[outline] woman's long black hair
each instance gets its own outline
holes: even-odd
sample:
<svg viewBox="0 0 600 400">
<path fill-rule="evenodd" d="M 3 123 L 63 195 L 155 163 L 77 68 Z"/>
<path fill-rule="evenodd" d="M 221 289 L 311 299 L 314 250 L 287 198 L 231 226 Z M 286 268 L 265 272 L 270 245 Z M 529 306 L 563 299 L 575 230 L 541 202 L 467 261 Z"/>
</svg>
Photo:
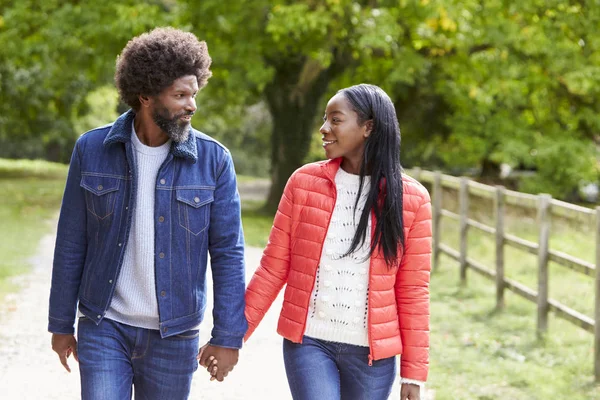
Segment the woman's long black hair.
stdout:
<svg viewBox="0 0 600 400">
<path fill-rule="evenodd" d="M 358 226 L 347 254 L 354 252 L 365 242 L 367 229 L 371 210 L 373 211 L 377 220 L 369 253 L 371 257 L 379 245 L 389 268 L 399 266 L 398 244 L 404 247 L 405 241 L 403 227 L 403 191 L 400 158 L 400 130 L 394 106 L 388 95 L 380 88 L 374 85 L 360 84 L 343 89 L 339 91 L 349 102 L 352 108 L 358 115 L 358 124 L 362 125 L 372 119 L 372 131 L 366 140 L 364 152 L 359 174 L 360 179 L 359 190 L 355 204 L 355 211 L 361 194 L 365 175 L 371 175 L 370 186 L 364 209 L 361 214 Z"/>
</svg>

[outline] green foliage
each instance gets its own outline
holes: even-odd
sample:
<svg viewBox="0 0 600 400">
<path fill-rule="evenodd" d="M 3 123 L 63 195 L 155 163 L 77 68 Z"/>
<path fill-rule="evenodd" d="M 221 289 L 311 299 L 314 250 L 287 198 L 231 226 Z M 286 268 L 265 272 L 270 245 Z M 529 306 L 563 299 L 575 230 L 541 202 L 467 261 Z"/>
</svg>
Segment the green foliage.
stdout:
<svg viewBox="0 0 600 400">
<path fill-rule="evenodd" d="M 119 103 L 119 98 L 117 90 L 112 86 L 102 86 L 90 92 L 85 99 L 85 105 L 87 112 L 80 116 L 73 116 L 72 121 L 75 132 L 82 133 L 86 132 L 91 129 L 113 122 L 118 116 L 117 110 Z"/>
<path fill-rule="evenodd" d="M 11 157 L 45 158 L 64 161 L 68 160 L 74 140 L 82 132 L 76 132 L 72 120 L 87 111 L 86 97 L 94 88 L 112 81 L 115 57 L 130 38 L 158 24 L 167 24 L 169 14 L 163 12 L 166 7 L 159 2 L 140 3 L 133 1 L 108 2 L 46 1 L 23 0 L 18 2 L 0 1 L 0 108 L 0 155 Z"/>
<path fill-rule="evenodd" d="M 535 168 L 539 173 L 533 187 L 530 181 L 523 186 L 529 190 L 541 190 L 563 197 L 574 191 L 581 179 L 593 181 L 598 179 L 596 142 L 599 136 L 600 110 L 596 98 L 600 86 L 598 32 L 594 27 L 600 23 L 599 7 L 571 5 L 561 1 L 515 3 L 509 6 L 503 1 L 488 1 L 483 8 L 479 2 L 445 2 L 438 3 L 439 17 L 425 21 L 432 33 L 442 34 L 447 40 L 445 48 L 431 48 L 441 54 L 434 63 L 434 96 L 442 97 L 449 110 L 442 115 L 445 130 L 438 134 L 447 148 L 432 156 L 441 158 L 443 166 L 482 167 L 485 162 L 496 164 L 507 163 L 515 167 Z"/>
<path fill-rule="evenodd" d="M 169 0 L 82 3 L 77 1 L 0 1 L 0 131 L 0 155 L 38 157 L 65 161 L 81 128 L 104 120 L 100 108 L 113 106 L 89 94 L 111 83 L 115 57 L 131 37 L 158 25 L 172 25 L 192 31 L 207 42 L 213 61 L 213 78 L 197 99 L 200 109 L 194 124 L 229 145 L 243 170 L 264 174 L 269 153 L 275 172 L 281 163 L 298 163 L 305 159 L 322 158 L 322 152 L 309 154 L 308 135 L 317 135 L 318 119 L 328 97 L 344 86 L 365 82 L 377 84 L 389 93 L 395 103 L 403 134 L 403 164 L 453 170 L 478 169 L 484 173 L 502 163 L 539 171 L 535 182 L 525 182 L 522 187 L 567 196 L 581 180 L 597 181 L 600 105 L 596 100 L 600 92 L 600 8 L 597 1 L 574 3 L 561 0 L 508 2 L 501 0 L 411 0 L 372 2 L 352 0 L 317 0 L 303 1 L 259 0 L 248 2 Z M 252 110 L 257 104 L 266 107 L 268 117 L 256 121 Z"/>
</svg>

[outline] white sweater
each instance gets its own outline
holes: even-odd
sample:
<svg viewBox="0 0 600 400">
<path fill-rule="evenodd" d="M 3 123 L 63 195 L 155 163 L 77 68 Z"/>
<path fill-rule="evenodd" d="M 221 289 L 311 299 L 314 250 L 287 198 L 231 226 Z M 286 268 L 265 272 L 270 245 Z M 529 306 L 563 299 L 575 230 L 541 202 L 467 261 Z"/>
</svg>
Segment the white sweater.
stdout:
<svg viewBox="0 0 600 400">
<path fill-rule="evenodd" d="M 367 299 L 368 293 L 370 229 L 371 221 L 369 217 L 366 237 L 367 239 L 359 249 L 350 255 L 343 256 L 349 249 L 361 216 L 369 189 L 370 177 L 365 177 L 362 194 L 355 214 L 354 207 L 359 186 L 359 176 L 350 174 L 340 168 L 335 178 L 337 197 L 323 248 L 309 307 L 305 335 L 313 338 L 362 346 L 369 346 L 367 331 Z"/>
<path fill-rule="evenodd" d="M 122 266 L 117 281 L 114 295 L 106 315 L 107 318 L 129 325 L 149 329 L 159 329 L 159 318 L 155 284 L 155 274 L 154 255 L 155 251 L 154 214 L 155 192 L 157 175 L 161 165 L 167 157 L 171 144 L 171 139 L 159 147 L 152 147 L 142 144 L 133 129 L 131 139 L 135 157 L 136 169 L 137 188 L 131 226 Z"/>
</svg>

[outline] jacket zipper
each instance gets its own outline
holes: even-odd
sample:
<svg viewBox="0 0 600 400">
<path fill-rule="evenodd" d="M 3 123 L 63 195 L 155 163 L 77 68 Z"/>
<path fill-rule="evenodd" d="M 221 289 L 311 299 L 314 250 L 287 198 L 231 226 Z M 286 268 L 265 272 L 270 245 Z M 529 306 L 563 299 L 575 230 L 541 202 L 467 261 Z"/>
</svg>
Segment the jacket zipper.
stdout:
<svg viewBox="0 0 600 400">
<path fill-rule="evenodd" d="M 313 296 L 309 296 L 309 304 L 307 304 L 306 311 L 303 328 L 302 334 L 300 338 L 300 343 L 302 343 L 303 336 L 306 330 L 308 314 L 308 307 L 310 303 L 310 298 Z M 330 183 L 332 183 L 334 187 L 334 207 L 337 200 L 337 189 L 335 186 L 335 182 L 330 179 Z M 333 212 L 333 208 L 330 214 L 329 212 L 329 218 L 327 224 L 327 228 L 326 233 L 329 228 Z M 314 273 L 313 280 L 311 288 L 311 295 L 315 284 L 317 273 Z M 322 254 L 322 250 L 324 245 L 325 237 L 321 243 L 319 254 Z M 319 268 L 319 265 L 316 266 Z"/>
<path fill-rule="evenodd" d="M 375 255 L 373 254 L 370 259 L 369 272 L 368 298 L 368 306 L 367 315 L 368 319 L 367 324 L 367 328 L 369 348 L 368 362 L 368 366 L 373 366 L 372 344 L 371 323 L 370 318 L 371 320 L 370 310 L 371 312 L 371 300 L 372 296 L 370 294 L 372 286 L 371 283 L 372 271 L 373 261 L 372 257 Z M 372 242 L 373 230 L 373 220 L 374 218 L 371 214 L 371 240 Z"/>
</svg>

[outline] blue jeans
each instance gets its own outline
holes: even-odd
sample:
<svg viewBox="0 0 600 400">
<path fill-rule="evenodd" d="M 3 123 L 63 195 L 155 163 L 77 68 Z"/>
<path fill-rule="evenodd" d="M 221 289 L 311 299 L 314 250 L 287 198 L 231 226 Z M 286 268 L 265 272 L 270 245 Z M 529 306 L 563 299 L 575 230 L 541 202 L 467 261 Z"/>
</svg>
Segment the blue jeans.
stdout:
<svg viewBox="0 0 600 400">
<path fill-rule="evenodd" d="M 372 367 L 368 365 L 369 348 L 342 343 L 325 341 L 304 336 L 302 345 L 283 339 L 283 353 L 287 377 L 293 400 L 387 400 L 390 394 L 395 377 L 396 367 L 395 357 L 374 361 Z"/>
<path fill-rule="evenodd" d="M 78 324 L 78 350 L 81 385 L 81 396 L 83 400 L 115 400 L 132 399 L 132 384 L 135 389 L 135 400 L 168 399 L 178 400 L 188 398 L 193 374 L 199 366 L 196 357 L 199 347 L 199 337 L 197 329 L 182 334 L 162 339 L 159 331 L 133 327 L 104 318 L 98 326 L 86 317 L 81 317 Z"/>
</svg>

